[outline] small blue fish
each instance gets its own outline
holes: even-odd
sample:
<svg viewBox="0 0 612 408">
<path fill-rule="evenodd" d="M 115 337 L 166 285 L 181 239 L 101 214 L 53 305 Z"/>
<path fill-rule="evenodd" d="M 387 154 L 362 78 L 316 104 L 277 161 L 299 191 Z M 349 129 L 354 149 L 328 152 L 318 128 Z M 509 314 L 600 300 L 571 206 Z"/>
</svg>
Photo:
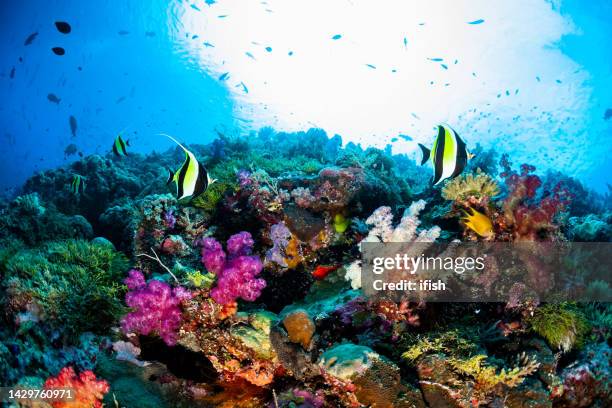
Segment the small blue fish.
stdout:
<svg viewBox="0 0 612 408">
<path fill-rule="evenodd" d="M 485 20 L 483 19 L 479 19 L 477 20 L 471 21 L 466 24 L 475 25 L 476 25 L 484 23 Z"/>
<path fill-rule="evenodd" d="M 448 70 L 448 66 L 444 64 L 440 64 L 443 69 Z"/>
<path fill-rule="evenodd" d="M 199 38 L 199 35 L 192 35 L 191 39 L 193 40 Z"/>
<path fill-rule="evenodd" d="M 372 69 L 376 69 L 376 66 L 375 66 L 371 64 L 365 64 L 366 66 Z"/>
<path fill-rule="evenodd" d="M 228 15 L 219 15 L 218 18 L 222 19 L 228 17 Z"/>
<path fill-rule="evenodd" d="M 437 58 L 429 58 L 429 60 L 435 62 L 439 62 L 443 61 L 443 58 L 435 57 Z"/>
<path fill-rule="evenodd" d="M 407 135 L 402 134 L 398 134 L 400 135 L 398 136 L 406 141 L 413 141 L 413 138 Z"/>
<path fill-rule="evenodd" d="M 288 56 L 292 56 L 293 55 L 293 51 L 289 51 L 288 54 Z"/>
<path fill-rule="evenodd" d="M 268 52 L 272 52 L 272 47 L 269 46 L 264 49 Z"/>
<path fill-rule="evenodd" d="M 201 11 L 195 4 L 191 4 L 190 7 L 195 10 L 197 11 Z"/>
<path fill-rule="evenodd" d="M 412 116 L 416 119 L 420 120 L 420 118 L 416 113 L 412 112 L 411 115 Z"/>
<path fill-rule="evenodd" d="M 394 143 L 398 141 L 398 138 L 397 137 L 393 137 L 391 140 L 392 143 Z"/>
<path fill-rule="evenodd" d="M 208 4 L 206 5 L 211 6 L 216 3 L 216 0 L 205 0 L 205 4 Z"/>
<path fill-rule="evenodd" d="M 541 78 L 538 76 L 536 76 L 536 80 L 539 82 L 541 82 Z"/>
<path fill-rule="evenodd" d="M 239 85 L 241 85 L 243 89 L 243 90 L 247 95 L 249 92 L 249 91 L 245 84 L 242 82 L 241 81 Z"/>
<path fill-rule="evenodd" d="M 337 40 L 342 38 L 342 35 L 341 34 L 337 34 L 333 36 L 332 39 L 333 40 Z"/>
<path fill-rule="evenodd" d="M 216 47 L 211 43 L 207 42 L 205 42 L 202 44 L 206 47 L 210 47 L 212 48 Z"/>
<path fill-rule="evenodd" d="M 254 60 L 256 60 L 256 59 L 253 54 L 249 52 L 245 52 L 245 55 L 250 58 Z"/>
<path fill-rule="evenodd" d="M 562 81 L 558 79 L 555 81 L 559 84 L 563 83 L 562 82 Z"/>
<path fill-rule="evenodd" d="M 408 42 L 407 37 L 404 37 L 403 41 L 405 49 L 406 47 L 407 49 L 407 46 Z"/>
<path fill-rule="evenodd" d="M 506 92 L 506 96 L 509 96 L 510 95 L 510 91 L 508 90 L 506 90 L 505 94 Z"/>
<path fill-rule="evenodd" d="M 229 79 L 229 72 L 225 72 L 227 73 L 223 73 L 219 78 L 219 81 L 224 81 L 228 79 Z"/>
</svg>

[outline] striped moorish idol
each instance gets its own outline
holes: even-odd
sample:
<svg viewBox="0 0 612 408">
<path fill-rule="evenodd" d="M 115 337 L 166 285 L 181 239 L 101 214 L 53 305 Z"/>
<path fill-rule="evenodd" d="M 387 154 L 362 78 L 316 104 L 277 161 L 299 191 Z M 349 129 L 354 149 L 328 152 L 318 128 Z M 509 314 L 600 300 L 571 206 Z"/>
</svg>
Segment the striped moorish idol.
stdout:
<svg viewBox="0 0 612 408">
<path fill-rule="evenodd" d="M 118 135 L 115 139 L 112 149 L 114 154 L 118 156 L 127 156 L 128 154 L 126 148 L 126 146 L 130 146 L 129 141 L 124 141 L 121 136 L 122 135 Z"/>
<path fill-rule="evenodd" d="M 177 198 L 178 200 L 195 198 L 205 192 L 210 184 L 214 183 L 216 180 L 211 178 L 204 166 L 198 161 L 193 153 L 188 150 L 174 138 L 168 135 L 164 134 L 178 145 L 185 153 L 186 157 L 181 167 L 175 173 L 168 169 L 169 177 L 168 175 L 167 184 L 174 182 L 177 188 Z"/>
<path fill-rule="evenodd" d="M 419 142 L 419 146 L 423 153 L 423 158 L 421 164 L 422 166 L 431 158 L 434 173 L 432 183 L 433 186 L 446 179 L 455 177 L 462 173 L 466 166 L 468 160 L 474 156 L 467 150 L 465 143 L 455 131 L 447 124 L 438 125 L 438 132 L 431 151 Z"/>
<path fill-rule="evenodd" d="M 82 176 L 75 174 L 73 176 L 70 188 L 71 193 L 77 195 L 84 192 L 86 186 L 85 182 L 85 178 Z"/>
</svg>

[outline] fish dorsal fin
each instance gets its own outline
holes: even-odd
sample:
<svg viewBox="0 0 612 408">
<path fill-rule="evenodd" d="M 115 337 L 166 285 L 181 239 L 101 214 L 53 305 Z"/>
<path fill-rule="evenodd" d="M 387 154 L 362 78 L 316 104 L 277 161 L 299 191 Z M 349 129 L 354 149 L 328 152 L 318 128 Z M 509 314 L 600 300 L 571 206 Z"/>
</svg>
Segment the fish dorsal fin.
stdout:
<svg viewBox="0 0 612 408">
<path fill-rule="evenodd" d="M 185 153 L 189 155 L 191 152 L 188 150 L 179 142 L 173 137 L 169 135 L 164 133 L 161 133 L 159 134 L 167 137 L 178 145 Z"/>
</svg>

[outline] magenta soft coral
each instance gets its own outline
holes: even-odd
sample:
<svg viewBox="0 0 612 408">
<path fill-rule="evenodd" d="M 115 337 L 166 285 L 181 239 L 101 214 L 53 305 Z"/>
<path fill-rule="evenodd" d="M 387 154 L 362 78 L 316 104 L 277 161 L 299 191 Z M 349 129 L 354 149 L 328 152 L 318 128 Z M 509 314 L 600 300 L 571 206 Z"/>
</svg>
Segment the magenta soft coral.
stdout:
<svg viewBox="0 0 612 408">
<path fill-rule="evenodd" d="M 252 256 L 251 253 L 254 242 L 249 232 L 241 232 L 230 237 L 227 242 L 227 255 L 223 250 L 221 244 L 213 238 L 206 238 L 202 240 L 202 260 L 208 271 L 216 274 L 218 278 L 216 287 L 211 290 L 211 296 L 217 303 L 225 305 L 233 302 L 239 298 L 248 301 L 255 301 L 260 295 L 262 290 L 266 285 L 265 280 L 257 278 L 263 267 L 261 260 L 256 256 Z"/>
<path fill-rule="evenodd" d="M 169 346 L 177 343 L 177 333 L 181 323 L 181 314 L 180 303 L 184 300 L 191 298 L 191 293 L 182 287 L 171 288 L 167 283 L 153 279 L 146 284 L 143 274 L 137 270 L 131 270 L 128 277 L 124 281 L 130 290 L 126 295 L 126 304 L 134 310 L 123 317 L 121 324 L 124 333 L 136 333 L 146 335 L 156 332 Z"/>
<path fill-rule="evenodd" d="M 553 220 L 556 215 L 565 208 L 571 198 L 570 194 L 559 183 L 552 192 L 538 203 L 530 203 L 535 197 L 542 183 L 539 177 L 531 173 L 535 171 L 535 167 L 527 164 L 521 165 L 521 173 L 519 174 L 512 170 L 507 155 L 503 155 L 500 163 L 504 170 L 500 175 L 505 179 L 508 190 L 508 194 L 503 204 L 504 216 L 508 227 L 512 227 L 514 240 L 525 241 L 537 241 L 550 238 L 550 232 L 556 230 Z"/>
</svg>

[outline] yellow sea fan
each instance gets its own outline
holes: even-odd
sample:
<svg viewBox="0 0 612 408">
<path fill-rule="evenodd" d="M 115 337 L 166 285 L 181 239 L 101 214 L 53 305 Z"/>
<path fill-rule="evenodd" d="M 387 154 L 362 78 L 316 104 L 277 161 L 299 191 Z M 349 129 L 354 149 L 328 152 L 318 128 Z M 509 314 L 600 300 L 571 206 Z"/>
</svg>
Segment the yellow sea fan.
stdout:
<svg viewBox="0 0 612 408">
<path fill-rule="evenodd" d="M 476 173 L 471 173 L 459 176 L 447 182 L 441 192 L 443 198 L 447 200 L 456 201 L 465 200 L 472 196 L 478 199 L 486 197 L 493 197 L 499 194 L 499 187 L 493 178 L 483 172 L 479 169 L 477 169 Z"/>
</svg>

